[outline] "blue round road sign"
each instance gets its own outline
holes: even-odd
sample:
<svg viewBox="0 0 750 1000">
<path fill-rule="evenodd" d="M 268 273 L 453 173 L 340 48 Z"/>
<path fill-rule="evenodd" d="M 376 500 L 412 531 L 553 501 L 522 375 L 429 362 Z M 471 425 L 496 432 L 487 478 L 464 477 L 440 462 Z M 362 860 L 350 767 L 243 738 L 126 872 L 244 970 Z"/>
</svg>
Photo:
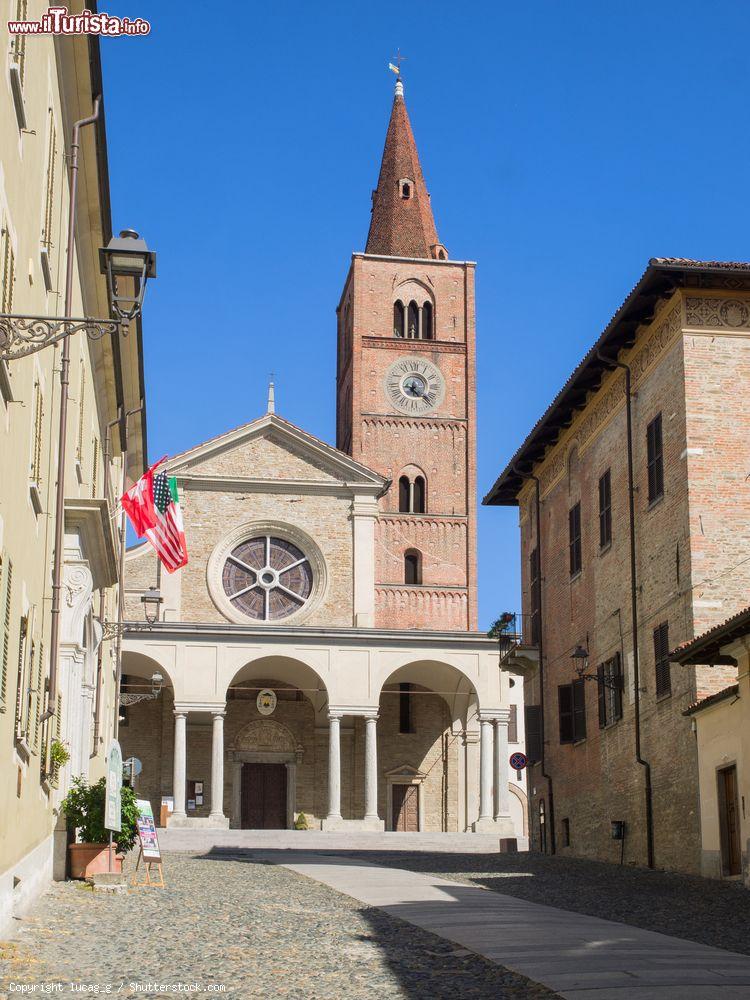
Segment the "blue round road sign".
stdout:
<svg viewBox="0 0 750 1000">
<path fill-rule="evenodd" d="M 522 770 L 528 765 L 528 757 L 523 752 L 514 752 L 510 757 L 510 766 L 516 770 Z"/>
</svg>

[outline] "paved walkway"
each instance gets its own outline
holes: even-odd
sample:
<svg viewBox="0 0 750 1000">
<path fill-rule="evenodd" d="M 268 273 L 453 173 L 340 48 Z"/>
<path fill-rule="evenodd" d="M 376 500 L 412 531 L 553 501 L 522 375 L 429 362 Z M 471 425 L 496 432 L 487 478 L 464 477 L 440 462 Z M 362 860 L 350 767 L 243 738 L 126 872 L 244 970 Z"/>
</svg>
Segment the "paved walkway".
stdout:
<svg viewBox="0 0 750 1000">
<path fill-rule="evenodd" d="M 501 893 L 461 884 L 431 875 L 341 857 L 303 852 L 255 852 L 254 858 L 289 868 L 366 904 L 447 939 L 553 990 L 569 1000 L 743 1000 L 750 996 L 750 957 L 630 926 L 522 900 Z"/>
</svg>

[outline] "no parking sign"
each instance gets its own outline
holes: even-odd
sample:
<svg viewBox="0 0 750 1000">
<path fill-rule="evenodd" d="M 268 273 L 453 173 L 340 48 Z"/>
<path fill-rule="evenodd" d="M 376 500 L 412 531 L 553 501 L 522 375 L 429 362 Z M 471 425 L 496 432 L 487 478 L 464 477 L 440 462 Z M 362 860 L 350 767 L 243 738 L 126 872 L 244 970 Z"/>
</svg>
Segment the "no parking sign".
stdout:
<svg viewBox="0 0 750 1000">
<path fill-rule="evenodd" d="M 521 752 L 515 752 L 509 757 L 510 766 L 515 770 L 519 771 L 527 767 L 528 761 L 527 756 Z"/>
</svg>

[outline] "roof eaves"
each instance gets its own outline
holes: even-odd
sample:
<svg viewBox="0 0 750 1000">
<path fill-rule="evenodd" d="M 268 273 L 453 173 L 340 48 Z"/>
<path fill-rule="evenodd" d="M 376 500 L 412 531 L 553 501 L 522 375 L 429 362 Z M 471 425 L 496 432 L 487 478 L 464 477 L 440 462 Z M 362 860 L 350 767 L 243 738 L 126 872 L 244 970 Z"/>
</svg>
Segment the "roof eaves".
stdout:
<svg viewBox="0 0 750 1000">
<path fill-rule="evenodd" d="M 585 392 L 591 390 L 609 367 L 598 355 L 605 350 L 615 359 L 622 348 L 632 346 L 638 326 L 652 319 L 660 300 L 672 294 L 682 284 L 675 275 L 689 272 L 711 274 L 731 271 L 750 272 L 750 263 L 710 261 L 706 262 L 675 258 L 651 258 L 645 271 L 607 325 L 598 339 L 572 373 L 515 453 L 482 501 L 483 505 L 516 506 L 523 478 L 517 470 L 523 465 L 530 470 L 539 458 L 538 446 L 543 445 L 542 452 L 558 438 L 561 429 L 568 425 Z M 587 390 L 587 378 L 593 379 Z"/>
</svg>

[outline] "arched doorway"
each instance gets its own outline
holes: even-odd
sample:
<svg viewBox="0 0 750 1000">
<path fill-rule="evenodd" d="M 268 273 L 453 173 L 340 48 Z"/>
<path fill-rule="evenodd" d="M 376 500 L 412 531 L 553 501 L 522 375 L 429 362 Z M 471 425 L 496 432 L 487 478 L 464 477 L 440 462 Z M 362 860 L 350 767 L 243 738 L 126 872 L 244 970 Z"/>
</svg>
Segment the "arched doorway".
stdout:
<svg viewBox="0 0 750 1000">
<path fill-rule="evenodd" d="M 455 832 L 466 829 L 466 739 L 467 721 L 476 719 L 477 697 L 471 681 L 458 669 L 449 664 L 431 661 L 419 661 L 403 665 L 387 677 L 380 691 L 378 724 L 379 808 L 387 830 L 402 832 Z"/>
<path fill-rule="evenodd" d="M 322 783 L 320 771 L 326 767 L 325 734 L 321 738 L 320 729 L 325 723 L 326 689 L 320 676 L 304 662 L 287 657 L 266 656 L 245 665 L 232 678 L 226 693 L 225 741 L 226 759 L 224 807 L 232 828 L 259 829 L 291 828 L 302 812 L 310 825 L 317 826 L 325 813 L 319 790 Z"/>
</svg>

